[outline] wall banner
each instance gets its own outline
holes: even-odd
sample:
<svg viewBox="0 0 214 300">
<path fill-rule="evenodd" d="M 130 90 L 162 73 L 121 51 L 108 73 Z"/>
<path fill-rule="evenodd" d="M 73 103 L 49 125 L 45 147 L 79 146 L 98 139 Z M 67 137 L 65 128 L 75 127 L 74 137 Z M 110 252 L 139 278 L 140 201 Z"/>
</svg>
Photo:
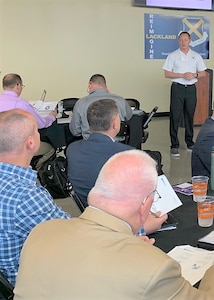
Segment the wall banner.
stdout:
<svg viewBox="0 0 214 300">
<path fill-rule="evenodd" d="M 209 59 L 209 18 L 205 17 L 195 16 L 170 16 L 155 14 L 144 14 L 145 41 L 145 59 L 166 59 L 167 55 L 173 51 L 179 48 L 178 40 L 178 36 L 181 31 L 186 31 L 190 33 L 191 39 L 191 49 L 197 52 L 201 55 L 203 59 Z"/>
</svg>

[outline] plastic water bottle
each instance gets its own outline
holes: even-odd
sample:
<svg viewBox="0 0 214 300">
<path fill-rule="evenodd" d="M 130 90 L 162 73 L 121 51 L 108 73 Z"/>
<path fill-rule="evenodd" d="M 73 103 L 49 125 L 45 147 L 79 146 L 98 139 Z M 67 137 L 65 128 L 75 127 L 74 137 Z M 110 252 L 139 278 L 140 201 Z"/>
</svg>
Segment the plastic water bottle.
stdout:
<svg viewBox="0 0 214 300">
<path fill-rule="evenodd" d="M 214 190 L 214 147 L 213 145 L 211 152 L 211 171 L 210 178 L 211 186 L 211 190 Z"/>
</svg>

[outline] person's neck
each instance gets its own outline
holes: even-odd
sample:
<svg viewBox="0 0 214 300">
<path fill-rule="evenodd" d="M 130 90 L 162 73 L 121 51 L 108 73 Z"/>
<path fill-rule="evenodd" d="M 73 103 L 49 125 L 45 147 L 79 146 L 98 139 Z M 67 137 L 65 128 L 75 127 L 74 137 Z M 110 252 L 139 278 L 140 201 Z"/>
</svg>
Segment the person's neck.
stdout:
<svg viewBox="0 0 214 300">
<path fill-rule="evenodd" d="M 22 155 L 12 154 L 0 154 L 0 160 L 1 162 L 10 164 L 20 167 L 28 168 L 30 164 L 30 161 L 32 160 L 23 157 Z"/>
<path fill-rule="evenodd" d="M 20 94 L 16 91 L 18 90 L 16 90 L 13 88 L 14 89 L 9 88 L 4 88 L 4 91 L 11 92 L 12 92 L 16 93 L 19 98 Z"/>
<path fill-rule="evenodd" d="M 185 54 L 185 55 L 189 52 L 190 48 L 186 48 L 188 49 L 180 49 L 181 52 Z"/>
</svg>

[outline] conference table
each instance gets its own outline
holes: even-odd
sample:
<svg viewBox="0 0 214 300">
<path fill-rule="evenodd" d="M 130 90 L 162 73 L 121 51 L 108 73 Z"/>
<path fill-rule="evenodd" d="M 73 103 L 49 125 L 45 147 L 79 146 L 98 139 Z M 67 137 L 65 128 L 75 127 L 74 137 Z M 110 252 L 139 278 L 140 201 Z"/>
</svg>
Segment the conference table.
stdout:
<svg viewBox="0 0 214 300">
<path fill-rule="evenodd" d="M 177 192 L 177 194 L 183 204 L 171 212 L 172 214 L 178 221 L 177 228 L 169 231 L 163 231 L 154 233 L 149 236 L 154 237 L 156 241 L 155 244 L 157 247 L 161 249 L 165 252 L 172 250 L 176 246 L 182 245 L 186 245 L 197 246 L 197 240 L 210 232 L 214 229 L 214 224 L 210 227 L 199 227 L 197 219 L 197 204 L 193 200 L 192 196 L 187 196 Z M 212 192 L 208 191 L 209 196 Z"/>
</svg>

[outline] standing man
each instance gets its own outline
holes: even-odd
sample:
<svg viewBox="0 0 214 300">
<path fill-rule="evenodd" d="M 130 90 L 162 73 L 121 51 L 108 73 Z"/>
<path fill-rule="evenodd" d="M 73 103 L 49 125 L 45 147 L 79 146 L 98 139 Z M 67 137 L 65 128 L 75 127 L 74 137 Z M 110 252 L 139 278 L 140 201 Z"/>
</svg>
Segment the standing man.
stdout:
<svg viewBox="0 0 214 300">
<path fill-rule="evenodd" d="M 22 109 L 32 114 L 35 118 L 39 129 L 49 127 L 54 122 L 56 118 L 57 112 L 56 110 L 50 112 L 50 114 L 46 117 L 42 117 L 36 112 L 34 108 L 29 102 L 25 100 L 20 97 L 23 87 L 24 87 L 22 79 L 20 75 L 11 73 L 4 76 L 2 83 L 4 92 L 0 96 L 0 112 L 9 110 L 17 108 Z M 40 147 L 35 155 L 36 156 L 41 156 L 38 161 L 36 165 L 36 169 L 39 170 L 42 168 L 44 162 L 50 158 L 54 154 L 55 150 L 50 144 L 45 142 L 41 142 Z"/>
<path fill-rule="evenodd" d="M 115 101 L 119 109 L 120 117 L 122 121 L 127 121 L 131 119 L 132 115 L 132 110 L 128 103 L 125 99 L 120 96 L 113 94 L 109 92 L 107 87 L 105 77 L 100 74 L 94 74 L 90 79 L 88 85 L 88 89 L 89 95 L 86 96 L 78 100 L 74 107 L 71 122 L 69 125 L 69 129 L 74 136 L 80 136 L 82 135 L 85 140 L 89 137 L 90 133 L 89 125 L 87 119 L 87 110 L 90 104 L 98 100 L 107 99 L 111 99 Z"/>
<path fill-rule="evenodd" d="M 197 101 L 196 94 L 196 88 L 195 84 L 198 80 L 198 78 L 204 77 L 206 73 L 205 74 L 206 67 L 200 54 L 190 49 L 189 45 L 191 41 L 189 32 L 181 32 L 178 39 L 179 45 L 179 49 L 169 54 L 163 66 L 164 73 L 166 78 L 170 78 L 172 81 L 170 97 L 170 127 L 171 149 L 171 155 L 175 157 L 181 156 L 178 150 L 179 146 L 179 141 L 177 136 L 178 132 L 178 129 L 182 115 L 184 116 L 185 132 L 185 140 L 188 150 L 192 150 L 194 144 L 193 139 L 193 119 Z"/>
</svg>

